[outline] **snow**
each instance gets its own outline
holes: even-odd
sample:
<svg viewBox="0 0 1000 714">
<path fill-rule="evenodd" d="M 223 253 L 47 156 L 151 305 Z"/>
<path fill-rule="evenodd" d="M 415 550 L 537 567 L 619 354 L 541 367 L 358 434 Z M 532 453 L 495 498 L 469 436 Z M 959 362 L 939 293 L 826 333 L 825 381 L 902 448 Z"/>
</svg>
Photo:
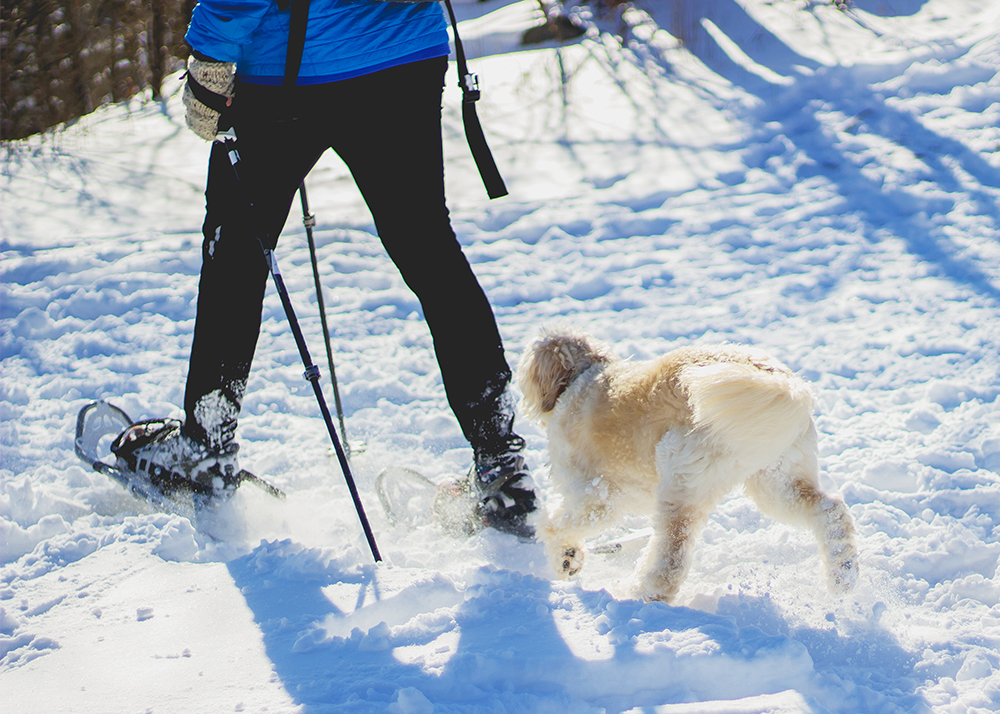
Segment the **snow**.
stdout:
<svg viewBox="0 0 1000 714">
<path fill-rule="evenodd" d="M 478 110 L 511 196 L 488 202 L 465 143 L 453 70 L 445 99 L 447 178 L 455 230 L 494 305 L 512 365 L 541 325 L 560 319 L 614 343 L 619 354 L 644 360 L 681 344 L 727 340 L 762 346 L 812 382 L 817 392 L 823 487 L 843 495 L 859 528 L 861 577 L 851 595 L 834 598 L 823 589 L 815 541 L 808 533 L 770 521 L 738 492 L 716 510 L 697 546 L 694 567 L 673 606 L 630 600 L 623 587 L 644 541 L 630 540 L 618 555 L 591 555 L 579 579 L 555 580 L 540 547 L 492 531 L 458 541 L 434 527 L 392 527 L 378 505 L 373 480 L 384 466 L 406 464 L 438 480 L 466 470 L 471 454 L 449 412 L 419 306 L 384 255 L 360 195 L 338 158 L 327 155 L 307 180 L 354 471 L 385 561 L 373 563 L 277 298 L 269 291 L 262 335 L 240 425 L 241 463 L 289 492 L 282 503 L 247 485 L 209 522 L 156 513 L 75 459 L 72 443 L 76 412 L 93 399 L 108 398 L 134 417 L 179 416 L 195 309 L 208 147 L 185 128 L 176 75 L 168 100 L 108 106 L 64 129 L 5 147 L 0 218 L 3 282 L 0 312 L 0 708 L 7 714 L 46 712 L 627 712 L 749 714 L 808 712 L 1000 712 L 1000 304 L 1000 3 L 988 0 L 857 0 L 849 14 L 819 2 L 640 1 L 617 12 L 570 8 L 589 33 L 571 45 L 517 48 L 519 33 L 539 19 L 533 2 L 491 1 L 457 6 L 466 47 L 485 92 Z M 276 254 L 317 362 L 325 364 L 305 235 L 295 206 Z M 551 503 L 543 432 L 520 419 L 541 497 Z"/>
</svg>

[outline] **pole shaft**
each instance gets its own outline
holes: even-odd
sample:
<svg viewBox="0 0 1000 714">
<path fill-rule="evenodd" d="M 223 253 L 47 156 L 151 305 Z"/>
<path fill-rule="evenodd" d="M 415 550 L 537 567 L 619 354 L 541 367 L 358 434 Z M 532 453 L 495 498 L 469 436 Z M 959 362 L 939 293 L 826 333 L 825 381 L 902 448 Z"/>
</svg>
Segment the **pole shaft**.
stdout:
<svg viewBox="0 0 1000 714">
<path fill-rule="evenodd" d="M 253 219 L 253 208 L 243 192 L 238 169 L 239 157 L 234 138 L 224 138 L 223 142 L 228 152 L 238 187 L 249 214 L 249 218 L 256 237 L 263 251 L 267 264 L 293 334 L 301 359 L 305 367 L 306 379 L 311 383 L 348 487 L 375 562 L 381 562 L 381 556 L 363 506 L 343 447 L 338 437 L 325 399 L 319 385 L 319 372 L 313 363 L 281 275 L 272 249 L 260 234 Z"/>
<path fill-rule="evenodd" d="M 303 215 L 303 222 L 306 229 L 307 239 L 313 271 L 314 281 L 323 335 L 325 342 L 327 359 L 340 432 L 341 439 L 345 450 L 349 455 L 351 451 L 347 436 L 344 415 L 335 368 L 331 341 L 325 307 L 314 238 L 312 229 L 315 224 L 315 217 L 310 213 L 304 180 L 299 189 L 300 198 Z"/>
</svg>

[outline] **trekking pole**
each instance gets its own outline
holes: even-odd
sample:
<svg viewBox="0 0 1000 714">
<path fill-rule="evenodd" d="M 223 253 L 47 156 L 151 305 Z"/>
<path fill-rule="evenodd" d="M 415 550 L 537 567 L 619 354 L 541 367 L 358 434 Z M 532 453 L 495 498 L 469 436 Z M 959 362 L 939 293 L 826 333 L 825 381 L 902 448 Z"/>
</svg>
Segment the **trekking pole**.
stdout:
<svg viewBox="0 0 1000 714">
<path fill-rule="evenodd" d="M 349 457 L 351 453 L 350 445 L 347 439 L 343 409 L 338 387 L 334 364 L 332 348 L 323 295 L 313 234 L 313 228 L 316 224 L 316 218 L 309 210 L 305 181 L 303 180 L 299 188 L 303 217 L 303 223 L 305 227 L 312 266 L 319 311 L 325 343 L 328 364 L 339 425 L 341 438 L 345 451 Z"/>
<path fill-rule="evenodd" d="M 248 201 L 240 181 L 239 170 L 240 157 L 237 149 L 235 131 L 231 128 L 219 134 L 217 139 L 226 151 L 233 169 L 238 190 L 248 211 L 249 219 L 256 237 L 263 251 L 267 264 L 290 326 L 305 369 L 304 377 L 311 383 L 330 437 L 338 457 L 341 467 L 373 557 L 376 562 L 381 562 L 381 557 L 350 469 L 346 454 L 334 428 L 332 418 L 319 384 L 320 374 L 319 370 L 313 363 L 282 278 L 272 247 L 268 246 L 258 230 L 253 218 L 252 204 Z"/>
</svg>

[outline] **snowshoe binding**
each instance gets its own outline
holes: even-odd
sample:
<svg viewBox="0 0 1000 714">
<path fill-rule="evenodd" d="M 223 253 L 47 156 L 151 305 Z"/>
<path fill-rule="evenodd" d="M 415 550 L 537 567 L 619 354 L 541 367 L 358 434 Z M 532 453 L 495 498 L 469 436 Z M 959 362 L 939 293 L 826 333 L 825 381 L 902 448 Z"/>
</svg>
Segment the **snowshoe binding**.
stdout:
<svg viewBox="0 0 1000 714">
<path fill-rule="evenodd" d="M 198 495 L 225 500 L 232 496 L 242 479 L 237 460 L 238 444 L 230 443 L 220 451 L 214 452 L 185 435 L 180 421 L 173 419 L 152 419 L 132 424 L 119 435 L 110 446 L 119 467 L 148 479 L 152 484 L 167 494 L 186 490 Z"/>
</svg>

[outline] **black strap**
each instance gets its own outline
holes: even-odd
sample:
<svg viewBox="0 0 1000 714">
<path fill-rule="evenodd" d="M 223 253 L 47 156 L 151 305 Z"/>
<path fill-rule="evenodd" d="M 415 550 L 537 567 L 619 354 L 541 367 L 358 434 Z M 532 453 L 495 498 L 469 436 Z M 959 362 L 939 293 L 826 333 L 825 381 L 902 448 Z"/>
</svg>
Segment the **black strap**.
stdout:
<svg viewBox="0 0 1000 714">
<path fill-rule="evenodd" d="M 196 81 L 189 72 L 186 75 L 187 86 L 197 100 L 211 109 L 222 114 L 226 111 L 229 100 L 226 96 L 219 94 L 208 89 Z"/>
<path fill-rule="evenodd" d="M 487 144 L 474 104 L 480 97 L 477 76 L 469 72 L 463 47 L 458 31 L 457 21 L 450 0 L 444 0 L 453 28 L 460 87 L 463 93 L 462 115 L 466 137 L 489 197 L 493 199 L 505 196 L 508 192 Z M 279 0 L 279 8 L 284 10 L 289 2 L 291 7 L 290 30 L 286 59 L 284 86 L 295 86 L 304 48 L 308 18 L 309 0 Z"/>
<path fill-rule="evenodd" d="M 487 144 L 474 104 L 481 96 L 476 75 L 469 72 L 463 46 L 459 35 L 457 21 L 450 0 L 444 0 L 453 28 L 460 87 L 463 93 L 462 115 L 467 140 L 489 196 L 493 199 L 505 196 L 508 192 Z"/>
<path fill-rule="evenodd" d="M 287 87 L 295 86 L 300 68 L 306 37 L 310 0 L 290 0 L 291 12 L 288 44 L 287 48 L 284 80 L 283 84 Z M 279 3 L 279 8 L 284 3 Z"/>
</svg>

